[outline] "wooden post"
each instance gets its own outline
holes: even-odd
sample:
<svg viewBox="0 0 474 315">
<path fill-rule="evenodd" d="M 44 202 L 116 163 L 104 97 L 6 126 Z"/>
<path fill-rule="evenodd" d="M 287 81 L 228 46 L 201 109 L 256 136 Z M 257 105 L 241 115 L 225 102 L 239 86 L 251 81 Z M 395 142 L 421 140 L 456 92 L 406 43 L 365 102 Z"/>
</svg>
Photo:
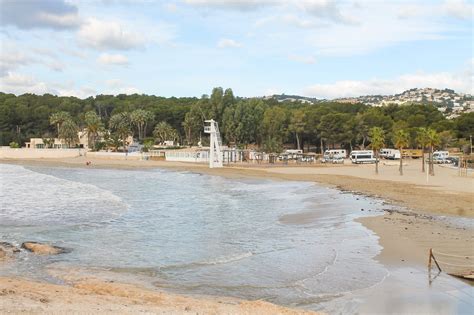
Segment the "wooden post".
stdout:
<svg viewBox="0 0 474 315">
<path fill-rule="evenodd" d="M 430 248 L 429 255 L 429 259 L 428 266 L 431 271 L 431 259 L 432 261 L 432 258 L 435 263 L 437 267 L 440 272 L 442 271 L 437 261 L 436 262 L 436 258 L 434 257 L 432 248 Z"/>
<path fill-rule="evenodd" d="M 428 266 L 429 270 L 431 270 L 431 266 L 432 254 L 432 248 L 430 248 L 429 251 L 429 259 Z"/>
</svg>

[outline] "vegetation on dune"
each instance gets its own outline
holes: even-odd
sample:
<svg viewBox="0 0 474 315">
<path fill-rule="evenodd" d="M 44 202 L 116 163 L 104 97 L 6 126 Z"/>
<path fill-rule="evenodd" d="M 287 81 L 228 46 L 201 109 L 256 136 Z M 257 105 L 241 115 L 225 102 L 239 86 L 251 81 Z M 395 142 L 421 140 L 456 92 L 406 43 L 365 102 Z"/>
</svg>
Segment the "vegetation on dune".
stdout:
<svg viewBox="0 0 474 315">
<path fill-rule="evenodd" d="M 218 121 L 224 144 L 235 145 L 242 148 L 254 145 L 268 152 L 281 150 L 285 146 L 320 152 L 326 148 L 341 147 L 351 150 L 355 148 L 363 149 L 369 145 L 373 148 L 373 127 L 379 128 L 384 135 L 386 146 L 396 146 L 396 134 L 403 130 L 405 140 L 408 135 L 408 146 L 405 141 L 403 147 L 434 149 L 439 146 L 446 147 L 454 144 L 461 147 L 474 133 L 474 113 L 466 113 L 453 120 L 448 120 L 433 105 L 390 105 L 382 107 L 372 107 L 361 104 L 352 104 L 332 102 L 320 102 L 313 104 L 287 101 L 279 103 L 276 99 L 248 98 L 235 97 L 231 89 L 213 88 L 210 96 L 204 95 L 200 98 L 168 98 L 144 95 L 100 95 L 83 99 L 72 97 L 60 97 L 47 94 L 40 96 L 31 94 L 17 95 L 0 93 L 0 145 L 8 145 L 12 142 L 22 145 L 33 137 L 49 139 L 59 136 L 68 142 L 74 143 L 73 130 L 86 130 L 92 148 L 99 149 L 105 144 L 96 142 L 100 138 L 106 138 L 108 144 L 116 148 L 122 147 L 129 135 L 149 144 L 151 139 L 146 137 L 153 134 L 153 141 L 160 142 L 173 139 L 188 145 L 196 145 L 202 139 L 204 119 L 214 119 Z"/>
</svg>

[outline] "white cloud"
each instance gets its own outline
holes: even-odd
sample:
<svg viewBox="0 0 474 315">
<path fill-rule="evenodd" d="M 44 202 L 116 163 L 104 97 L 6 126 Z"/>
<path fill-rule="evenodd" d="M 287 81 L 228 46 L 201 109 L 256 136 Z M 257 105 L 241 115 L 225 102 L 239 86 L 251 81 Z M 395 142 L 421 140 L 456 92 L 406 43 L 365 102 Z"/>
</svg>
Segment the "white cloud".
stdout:
<svg viewBox="0 0 474 315">
<path fill-rule="evenodd" d="M 301 63 L 308 64 L 315 64 L 316 62 L 316 58 L 313 56 L 307 56 L 293 55 L 289 55 L 288 58 L 289 60 Z"/>
<path fill-rule="evenodd" d="M 175 4 L 177 3 L 167 3 L 163 5 L 164 9 L 167 11 L 172 13 L 177 12 L 178 8 L 179 7 Z"/>
<path fill-rule="evenodd" d="M 53 61 L 47 61 L 43 63 L 52 70 L 58 72 L 62 72 L 65 68 L 66 67 L 64 63 L 61 62 L 56 60 L 51 60 Z"/>
<path fill-rule="evenodd" d="M 473 93 L 472 82 L 472 77 L 468 77 L 463 73 L 458 74 L 448 73 L 417 73 L 413 74 L 405 74 L 393 79 L 374 79 L 358 81 L 356 80 L 343 80 L 328 84 L 315 84 L 304 89 L 303 93 L 310 96 L 329 99 L 345 97 L 355 97 L 363 95 L 386 95 L 399 93 L 412 88 L 423 88 L 427 87 L 440 89 L 449 88 L 460 92 L 469 93 Z"/>
<path fill-rule="evenodd" d="M 34 77 L 15 73 L 9 71 L 6 75 L 0 78 L 0 91 L 7 93 L 12 93 L 18 95 L 26 93 L 30 93 L 41 94 L 49 93 L 50 91 L 47 87 L 46 83 L 37 81 Z"/>
<path fill-rule="evenodd" d="M 15 71 L 21 67 L 26 67 L 35 64 L 40 64 L 45 66 L 54 71 L 61 71 L 64 69 L 65 65 L 52 55 L 48 54 L 47 51 L 37 48 L 27 48 L 18 46 L 15 42 L 4 42 L 0 51 L 0 77 L 5 76 L 10 72 Z M 34 52 L 35 54 L 29 53 L 30 52 Z"/>
<path fill-rule="evenodd" d="M 123 86 L 123 84 L 122 80 L 118 79 L 109 79 L 104 82 L 107 87 L 110 88 L 117 88 Z"/>
<path fill-rule="evenodd" d="M 296 1 L 296 5 L 307 12 L 309 14 L 318 18 L 329 20 L 337 23 L 350 24 L 357 24 L 358 20 L 354 16 L 350 16 L 342 13 L 341 9 L 336 1 L 328 0 L 300 0 Z"/>
<path fill-rule="evenodd" d="M 103 53 L 98 57 L 97 61 L 102 64 L 105 65 L 128 65 L 129 61 L 127 57 L 123 55 L 119 54 L 113 54 Z"/>
<path fill-rule="evenodd" d="M 93 18 L 89 18 L 81 27 L 78 33 L 79 38 L 82 43 L 88 46 L 101 50 L 107 49 L 126 50 L 139 48 L 144 46 L 146 41 L 144 37 L 140 33 L 127 30 L 120 24 L 114 21 L 104 21 Z"/>
<path fill-rule="evenodd" d="M 184 0 L 184 3 L 191 5 L 208 8 L 217 9 L 235 10 L 244 11 L 254 10 L 263 7 L 268 6 L 272 6 L 280 3 L 282 1 L 276 0 Z"/>
<path fill-rule="evenodd" d="M 220 39 L 217 44 L 217 47 L 220 48 L 238 48 L 242 47 L 242 44 L 232 39 Z"/>
<path fill-rule="evenodd" d="M 123 82 L 122 80 L 118 79 L 112 79 L 104 81 L 106 88 L 104 92 L 104 94 L 110 94 L 114 95 L 121 94 L 140 94 L 141 92 L 138 88 L 129 85 Z"/>
<path fill-rule="evenodd" d="M 15 70 L 19 67 L 27 65 L 32 62 L 31 58 L 22 53 L 18 51 L 14 52 L 10 50 L 2 49 L 0 51 L 0 76 L 6 76 L 10 71 Z"/>
<path fill-rule="evenodd" d="M 63 0 L 33 1 L 24 1 L 20 0 L 16 1 L 8 0 L 0 0 L 0 25 L 12 25 L 21 29 L 48 28 L 58 30 L 70 29 L 77 28 L 81 22 L 78 13 L 77 7 Z"/>
<path fill-rule="evenodd" d="M 405 4 L 401 5 L 398 11 L 398 16 L 401 18 L 429 18 L 447 16 L 452 17 L 458 19 L 462 19 L 467 20 L 472 19 L 473 15 L 474 6 L 462 0 L 447 0 L 442 3 L 436 4 L 437 3 L 429 4 L 419 4 L 413 3 Z"/>
<path fill-rule="evenodd" d="M 397 12 L 398 17 L 402 19 L 419 17 L 422 16 L 431 15 L 435 14 L 435 10 L 436 11 L 433 7 L 420 5 L 421 4 L 405 4 L 398 9 L 398 14 Z"/>
<path fill-rule="evenodd" d="M 363 21 L 357 25 L 346 25 L 342 24 L 334 25 L 323 32 L 315 32 L 306 36 L 306 41 L 314 46 L 320 55 L 342 56 L 360 54 L 364 54 L 379 49 L 405 42 L 433 40 L 439 40 L 445 38 L 446 34 L 450 27 L 433 20 L 427 19 L 400 19 L 400 5 L 380 3 L 373 3 L 370 7 L 359 9 L 360 13 L 359 18 Z"/>
<path fill-rule="evenodd" d="M 73 87 L 64 87 L 57 90 L 57 95 L 60 96 L 72 96 L 83 99 L 88 97 L 97 95 L 97 91 L 94 89 L 90 87 L 85 86 L 78 89 L 74 89 Z"/>
<path fill-rule="evenodd" d="M 272 27 L 283 24 L 299 28 L 306 29 L 318 27 L 323 27 L 328 26 L 328 24 L 320 21 L 316 21 L 315 19 L 309 19 L 303 18 L 294 14 L 286 14 L 282 15 L 279 15 L 262 18 L 257 20 L 254 25 L 257 27 L 262 27 L 268 25 Z"/>
<path fill-rule="evenodd" d="M 139 89 L 133 86 L 128 85 L 118 79 L 108 80 L 104 82 L 105 88 L 99 91 L 89 86 L 76 87 L 73 81 L 60 83 L 50 83 L 41 81 L 32 76 L 9 72 L 6 76 L 0 78 L 0 90 L 5 93 L 12 93 L 18 95 L 28 93 L 32 93 L 40 95 L 47 93 L 60 96 L 74 96 L 80 98 L 85 98 L 96 95 L 97 93 L 106 94 L 111 94 L 115 95 L 120 94 L 130 94 L 141 93 Z"/>
<path fill-rule="evenodd" d="M 473 17 L 473 12 L 474 6 L 471 4 L 469 4 L 462 0 L 446 0 L 443 5 L 442 8 L 446 13 L 448 15 L 456 18 L 463 19 L 472 19 Z"/>
<path fill-rule="evenodd" d="M 125 50 L 140 49 L 151 43 L 164 44 L 170 42 L 175 38 L 176 29 L 175 25 L 144 19 L 138 21 L 126 20 L 100 20 L 96 18 L 89 18 L 81 27 L 77 34 L 80 43 L 89 47 L 101 50 Z"/>
</svg>

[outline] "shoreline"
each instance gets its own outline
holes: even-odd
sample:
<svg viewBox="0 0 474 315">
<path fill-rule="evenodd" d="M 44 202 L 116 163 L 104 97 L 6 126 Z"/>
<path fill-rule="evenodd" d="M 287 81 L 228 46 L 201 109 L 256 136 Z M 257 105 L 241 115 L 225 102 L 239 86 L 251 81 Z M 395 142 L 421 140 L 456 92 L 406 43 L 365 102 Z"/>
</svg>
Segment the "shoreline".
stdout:
<svg viewBox="0 0 474 315">
<path fill-rule="evenodd" d="M 345 192 L 383 200 L 384 203 L 397 207 L 399 211 L 386 211 L 384 215 L 355 219 L 374 232 L 379 238 L 379 242 L 383 249 L 376 259 L 387 264 L 397 264 L 401 259 L 416 264 L 425 264 L 429 248 L 439 246 L 441 239 L 436 236 L 441 235 L 453 242 L 474 241 L 473 231 L 463 230 L 448 223 L 439 221 L 435 217 L 461 218 L 470 219 L 474 218 L 474 194 L 465 192 L 474 189 L 474 177 L 450 177 L 464 182 L 448 191 L 449 182 L 443 187 L 429 183 L 395 181 L 402 176 L 385 177 L 386 169 L 398 174 L 397 167 L 380 165 L 380 175 L 374 175 L 371 165 L 352 165 L 274 166 L 251 164 L 242 166 L 238 165 L 210 169 L 207 164 L 199 164 L 180 162 L 125 160 L 103 159 L 88 159 L 84 157 L 59 159 L 9 160 L 0 159 L 0 163 L 13 164 L 25 166 L 54 167 L 67 167 L 96 169 L 119 169 L 136 170 L 161 168 L 176 171 L 185 171 L 234 179 L 261 179 L 283 181 L 300 181 L 311 182 Z M 408 227 L 422 225 L 421 232 L 414 233 L 415 230 Z M 451 179 L 442 174 L 437 177 L 441 182 Z M 455 173 L 455 170 L 437 168 L 436 170 Z M 92 161 L 92 166 L 86 166 L 85 161 Z M 411 252 L 405 249 L 411 247 Z M 444 249 L 449 245 L 443 245 Z"/>
<path fill-rule="evenodd" d="M 237 179 L 264 179 L 288 181 L 308 181 L 347 192 L 385 200 L 389 204 L 411 210 L 390 211 L 380 216 L 358 218 L 354 220 L 374 232 L 379 238 L 379 243 L 383 248 L 375 259 L 389 268 L 395 267 L 413 267 L 420 268 L 426 264 L 427 252 L 430 247 L 441 246 L 451 249 L 456 244 L 456 252 L 461 254 L 474 240 L 472 229 L 460 228 L 435 217 L 440 215 L 455 218 L 474 218 L 472 207 L 473 198 L 461 190 L 448 192 L 435 186 L 420 187 L 417 183 L 402 183 L 389 180 L 377 179 L 368 180 L 350 173 L 355 169 L 348 166 L 339 166 L 261 167 L 226 167 L 222 169 L 208 169 L 207 165 L 159 161 L 106 160 L 75 158 L 53 160 L 0 160 L 0 163 L 29 166 L 121 169 L 147 169 L 160 168 L 178 171 L 185 171 Z M 192 311 L 197 312 L 231 313 L 292 314 L 314 314 L 305 310 L 291 309 L 260 301 L 236 301 L 238 299 L 214 297 L 190 297 L 136 287 L 124 298 L 123 290 L 131 285 L 123 283 L 113 284 L 113 289 L 109 287 L 109 283 L 95 279 L 97 285 L 102 288 L 100 292 L 76 292 L 76 285 L 67 286 L 59 291 L 69 296 L 85 294 L 88 300 L 66 305 L 58 301 L 44 303 L 31 297 L 37 296 L 44 290 L 50 293 L 59 289 L 53 285 L 17 278 L 0 277 L 0 295 L 11 303 L 5 304 L 8 310 L 16 312 L 15 301 L 22 301 L 21 305 L 27 305 L 27 312 L 35 312 L 36 306 L 39 313 L 48 312 L 48 307 L 57 311 L 63 308 L 73 311 L 83 303 L 92 300 L 86 309 L 91 310 L 100 305 L 101 312 L 155 311 L 177 313 Z M 148 305 L 149 301 L 132 298 L 134 290 L 141 290 L 140 297 L 151 295 L 177 297 L 177 308 L 186 303 L 193 305 L 172 309 L 173 305 L 158 304 Z M 446 211 L 446 204 L 453 206 L 455 211 Z M 330 174 L 334 170 L 351 175 Z M 92 166 L 85 166 L 85 160 L 92 160 Z M 222 303 L 221 299 L 232 300 L 231 304 Z M 132 306 L 144 308 L 127 308 Z M 117 296 L 115 290 L 121 293 Z"/>
<path fill-rule="evenodd" d="M 443 174 L 438 174 L 425 183 L 423 179 L 425 175 L 417 170 L 409 169 L 413 174 L 409 178 L 405 168 L 405 176 L 398 176 L 397 166 L 392 165 L 386 166 L 381 165 L 380 175 L 373 174 L 372 165 L 342 165 L 276 166 L 262 166 L 257 164 L 241 165 L 233 165 L 220 168 L 209 169 L 206 164 L 199 164 L 179 162 L 127 160 L 99 159 L 88 159 L 84 157 L 76 158 L 54 159 L 0 159 L 0 163 L 28 166 L 96 168 L 104 169 L 149 169 L 158 168 L 192 172 L 229 178 L 246 178 L 316 182 L 321 185 L 345 191 L 385 200 L 386 202 L 424 214 L 474 218 L 474 173 L 466 177 L 455 176 L 457 170 L 438 168 L 436 169 Z M 451 179 L 459 182 L 455 186 L 450 183 Z M 92 161 L 92 166 L 86 166 L 85 161 Z M 385 174 L 387 170 L 390 171 L 389 177 Z"/>
</svg>

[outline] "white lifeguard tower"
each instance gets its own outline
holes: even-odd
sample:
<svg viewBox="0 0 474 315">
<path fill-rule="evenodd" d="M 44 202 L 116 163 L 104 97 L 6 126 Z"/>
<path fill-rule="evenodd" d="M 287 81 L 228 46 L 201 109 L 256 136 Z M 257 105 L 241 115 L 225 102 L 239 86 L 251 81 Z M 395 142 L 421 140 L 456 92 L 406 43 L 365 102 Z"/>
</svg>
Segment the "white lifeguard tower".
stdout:
<svg viewBox="0 0 474 315">
<path fill-rule="evenodd" d="M 204 127 L 204 132 L 210 134 L 210 145 L 209 166 L 210 168 L 214 168 L 223 167 L 223 155 L 221 150 L 222 142 L 217 122 L 212 119 L 210 120 L 205 120 L 206 125 Z"/>
</svg>

